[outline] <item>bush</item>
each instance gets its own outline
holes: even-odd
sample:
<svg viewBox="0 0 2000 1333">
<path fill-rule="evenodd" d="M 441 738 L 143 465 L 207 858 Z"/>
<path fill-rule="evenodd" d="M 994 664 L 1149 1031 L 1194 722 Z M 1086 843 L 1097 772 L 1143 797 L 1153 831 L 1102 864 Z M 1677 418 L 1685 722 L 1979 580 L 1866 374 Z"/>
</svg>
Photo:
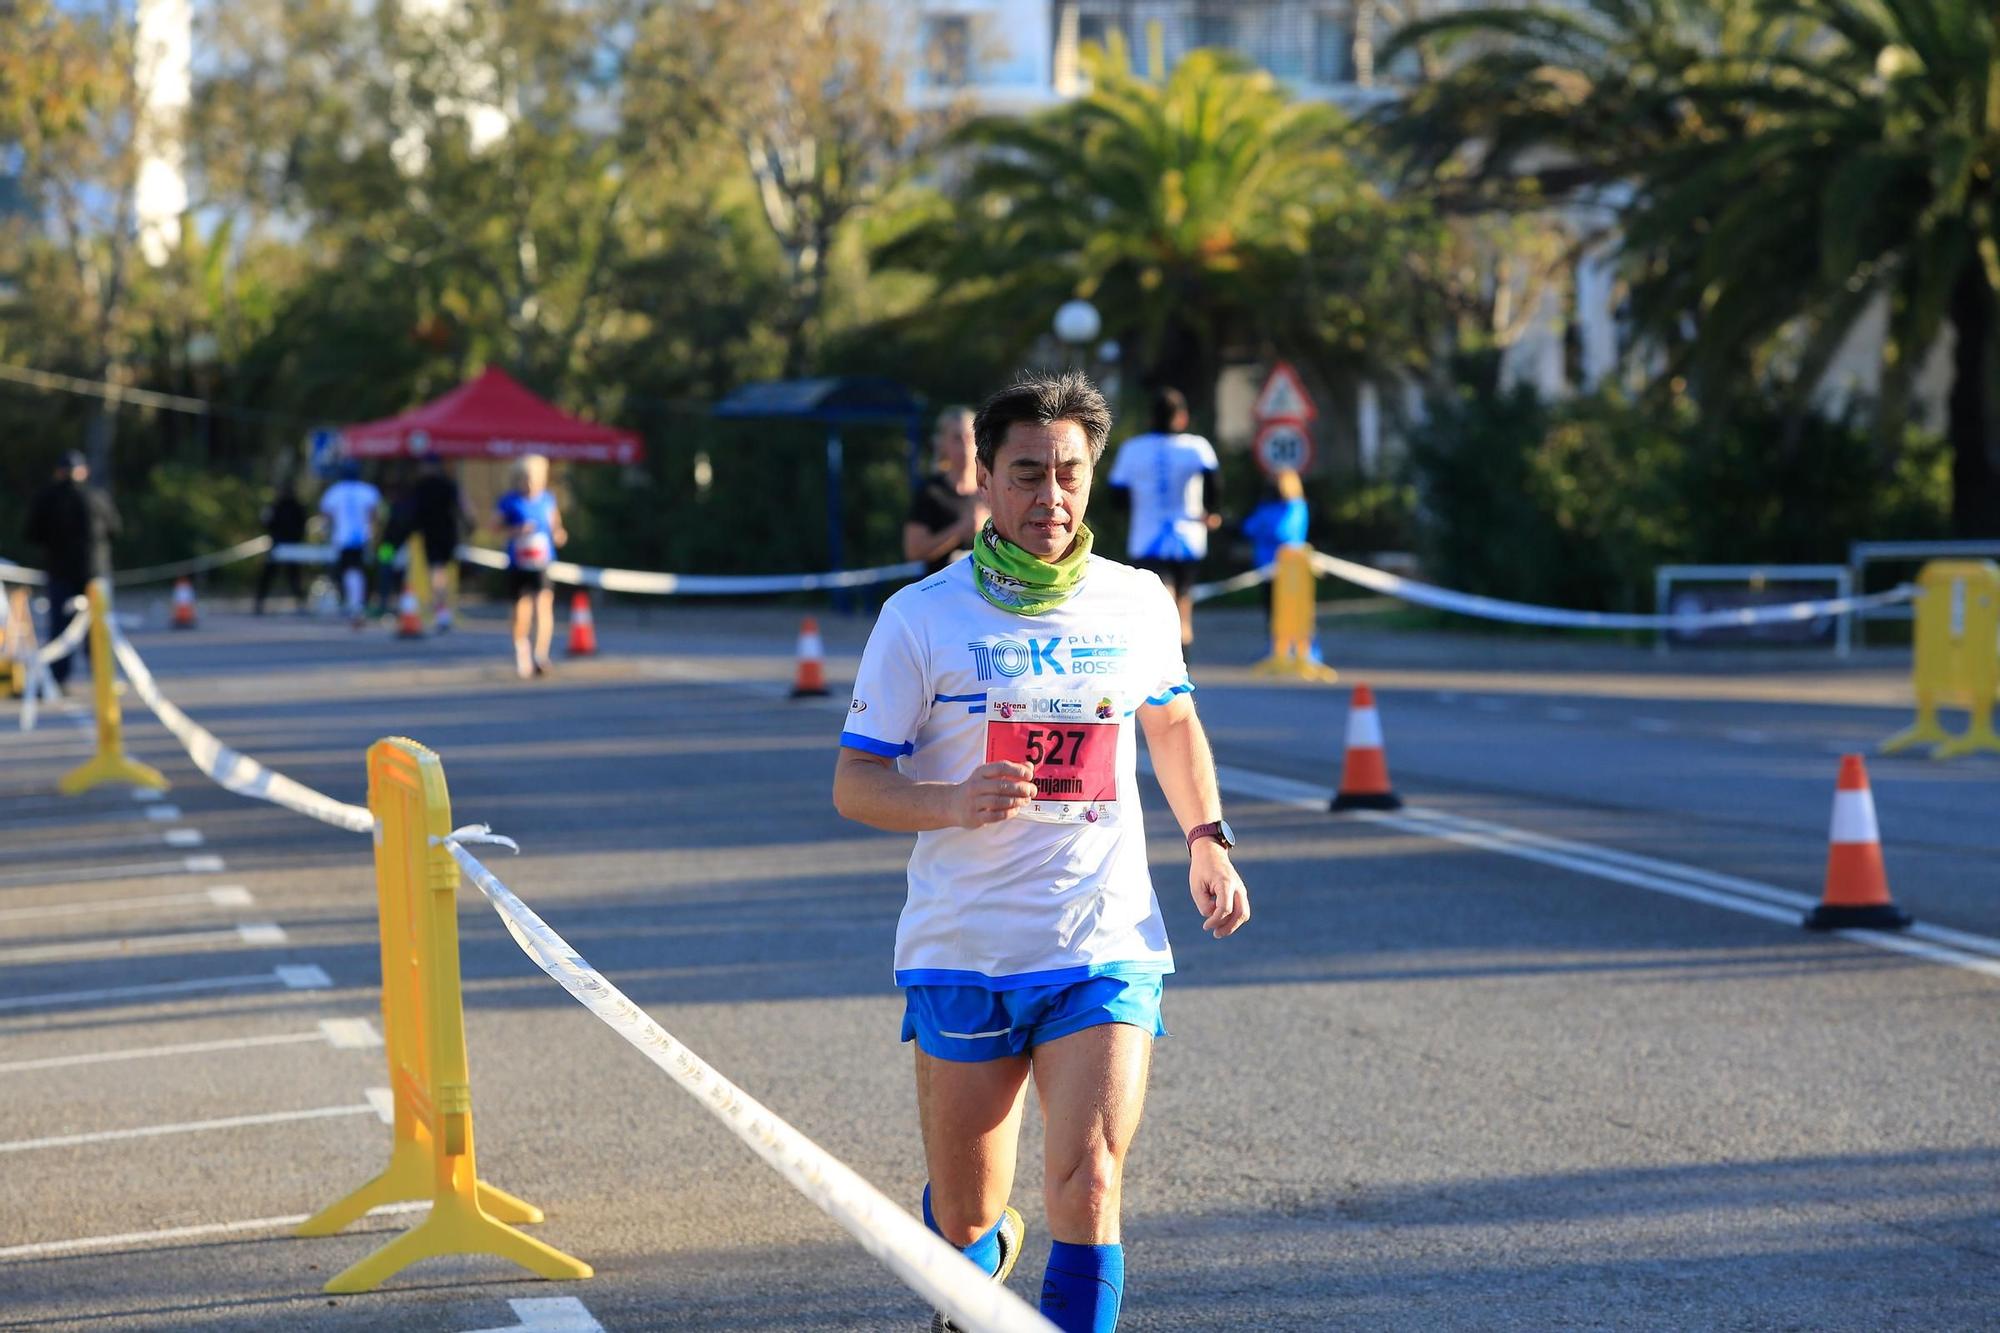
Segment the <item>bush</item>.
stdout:
<svg viewBox="0 0 2000 1333">
<path fill-rule="evenodd" d="M 264 496 L 247 480 L 199 467 L 169 463 L 151 469 L 143 486 L 128 487 L 118 496 L 124 532 L 115 547 L 115 563 L 122 568 L 134 568 L 216 551 L 263 531 L 259 522 Z"/>
<path fill-rule="evenodd" d="M 1844 563 L 1849 541 L 1868 538 L 1923 539 L 1947 534 L 1950 456 L 1943 440 L 1912 429 L 1890 449 L 1853 419 L 1793 418 L 1775 404 L 1751 398 L 1705 414 L 1684 400 L 1665 408 L 1609 391 L 1556 404 L 1544 404 L 1528 389 L 1485 393 L 1469 390 L 1432 399 L 1428 419 L 1411 437 L 1410 462 L 1419 499 L 1420 546 L 1430 576 L 1450 587 L 1548 605 L 1605 610 L 1650 610 L 1653 569 L 1664 563 Z"/>
</svg>

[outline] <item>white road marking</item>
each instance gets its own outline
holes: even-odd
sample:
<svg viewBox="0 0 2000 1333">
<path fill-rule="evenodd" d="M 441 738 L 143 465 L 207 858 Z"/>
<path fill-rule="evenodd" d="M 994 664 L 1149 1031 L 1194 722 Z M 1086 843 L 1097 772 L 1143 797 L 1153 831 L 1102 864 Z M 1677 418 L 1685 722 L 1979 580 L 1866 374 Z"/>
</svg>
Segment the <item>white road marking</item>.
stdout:
<svg viewBox="0 0 2000 1333">
<path fill-rule="evenodd" d="M 391 1089 L 384 1087 L 372 1087 L 365 1090 L 366 1101 L 384 1125 L 394 1125 L 394 1096 Z"/>
<path fill-rule="evenodd" d="M 218 886 L 199 893 L 176 894 L 75 903 L 52 904 L 0 910 L 0 921 L 39 919 L 73 916 L 86 916 L 115 911 L 140 910 L 189 906 L 243 907 L 254 904 L 249 891 L 241 886 Z"/>
<path fill-rule="evenodd" d="M 125 879 L 176 875 L 190 872 L 189 858 L 59 870 L 46 869 L 0 875 L 0 887 L 21 887 L 115 881 Z"/>
<path fill-rule="evenodd" d="M 365 1102 L 359 1104 L 227 1117 L 208 1120 L 0 1142 L 0 1153 L 30 1151 L 152 1137 L 323 1119 L 362 1114 L 375 1114 L 375 1107 Z"/>
<path fill-rule="evenodd" d="M 141 787 L 132 789 L 130 794 L 134 801 L 142 803 L 152 803 L 164 800 L 164 793 L 155 789 Z"/>
<path fill-rule="evenodd" d="M 178 806 L 169 804 L 154 804 L 144 808 L 143 815 L 150 820 L 157 822 L 175 822 L 181 818 L 181 811 Z"/>
<path fill-rule="evenodd" d="M 205 839 L 200 830 L 189 827 L 177 827 L 165 831 L 162 838 L 165 845 L 173 847 L 192 847 L 204 845 Z"/>
<path fill-rule="evenodd" d="M 1544 710 L 1546 716 L 1554 720 L 1566 722 L 1582 721 L 1586 716 L 1584 711 L 1573 707 L 1565 706 L 1550 706 Z"/>
<path fill-rule="evenodd" d="M 277 984 L 290 989 L 310 989 L 331 988 L 332 982 L 323 969 L 310 965 L 287 965 L 265 972 L 130 986 L 0 997 L 0 1010 L 36 1008 L 109 1001 L 136 1000 L 211 990 L 238 989 Z"/>
<path fill-rule="evenodd" d="M 1735 743 L 1756 745 L 1768 742 L 1771 738 L 1769 732 L 1752 728 L 1727 728 L 1722 733 L 1723 738 Z"/>
<path fill-rule="evenodd" d="M 322 1035 L 335 1049 L 367 1049 L 383 1046 L 383 1037 L 368 1020 L 352 1018 L 321 1019 L 319 1026 Z"/>
<path fill-rule="evenodd" d="M 313 1032 L 276 1034 L 55 1056 L 0 1064 L 0 1074 L 162 1057 L 169 1057 L 322 1042 L 336 1049 L 364 1049 L 382 1046 L 382 1037 L 366 1019 L 322 1019 Z"/>
<path fill-rule="evenodd" d="M 580 1299 L 572 1297 L 551 1298 L 510 1298 L 508 1303 L 519 1323 L 471 1331 L 471 1333 L 605 1333 L 603 1326 L 588 1311 Z"/>
<path fill-rule="evenodd" d="M 191 856 L 184 859 L 185 868 L 190 873 L 220 873 L 226 868 L 222 857 L 210 855 Z"/>
<path fill-rule="evenodd" d="M 0 1074 L 160 1057 L 168 1057 L 326 1041 L 326 1034 L 320 1031 L 236 1038 L 50 1057 L 0 1064 Z"/>
<path fill-rule="evenodd" d="M 183 932 L 105 940 L 87 940 L 0 950 L 0 962 L 26 962 L 62 958 L 85 958 L 95 955 L 120 955 L 232 941 L 261 946 L 284 944 L 285 932 L 275 923 L 248 923 L 226 930 Z"/>
<path fill-rule="evenodd" d="M 307 1221 L 309 1213 L 217 1223 L 199 1224 L 154 1230 L 0 1247 L 0 1260 L 37 1258 L 100 1249 L 123 1247 L 151 1242 L 181 1241 L 206 1236 L 289 1229 Z M 371 1210 L 369 1216 L 397 1215 L 428 1210 L 433 1205 L 428 1201 L 386 1204 Z"/>
<path fill-rule="evenodd" d="M 1634 729 L 1650 734 L 1666 734 L 1675 731 L 1675 724 L 1668 720 L 1651 717 L 1638 717 L 1631 720 L 1630 724 Z"/>
<path fill-rule="evenodd" d="M 1557 839 L 1508 826 L 1412 807 L 1400 812 L 1354 811 L 1345 816 L 1543 864 L 1796 927 L 1817 900 L 1779 887 L 1611 849 Z M 1901 933 L 1854 930 L 1829 932 L 1852 942 L 2000 979 L 2000 939 L 1918 923 Z M 1316 812 L 1325 810 L 1326 789 L 1289 779 L 1218 765 L 1217 776 L 1224 789 Z"/>
</svg>

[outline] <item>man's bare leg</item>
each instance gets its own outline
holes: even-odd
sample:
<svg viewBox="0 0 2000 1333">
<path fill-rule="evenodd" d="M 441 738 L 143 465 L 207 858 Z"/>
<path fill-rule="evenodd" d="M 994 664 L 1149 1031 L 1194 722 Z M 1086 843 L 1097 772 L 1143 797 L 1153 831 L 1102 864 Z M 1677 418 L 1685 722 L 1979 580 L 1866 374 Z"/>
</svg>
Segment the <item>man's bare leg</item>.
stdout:
<svg viewBox="0 0 2000 1333">
<path fill-rule="evenodd" d="M 524 679 L 532 674 L 532 659 L 530 653 L 529 640 L 534 604 L 534 594 L 524 591 L 516 597 L 511 614 L 511 632 L 516 661 L 517 674 Z"/>
<path fill-rule="evenodd" d="M 535 630 L 534 663 L 539 666 L 548 666 L 554 628 L 553 614 L 554 604 L 554 589 L 545 587 L 535 594 L 535 606 L 539 616 Z"/>
<path fill-rule="evenodd" d="M 998 1220 L 1012 1190 L 1029 1065 L 1026 1055 L 973 1063 L 936 1059 L 917 1049 L 915 1059 L 917 1098 L 929 1176 L 932 1213 L 940 1233 L 947 1242 L 962 1248 L 977 1240 Z"/>
<path fill-rule="evenodd" d="M 1122 1176 L 1127 1153 L 1142 1117 L 1153 1039 L 1148 1031 L 1123 1023 L 1092 1027 L 1034 1048 L 1032 1055 L 1035 1080 L 1045 1120 L 1045 1194 L 1052 1244 L 1041 1297 L 1041 1312 L 1066 1333 L 1098 1333 L 1115 1328 L 1124 1288 L 1124 1259 L 1121 1241 Z"/>
</svg>

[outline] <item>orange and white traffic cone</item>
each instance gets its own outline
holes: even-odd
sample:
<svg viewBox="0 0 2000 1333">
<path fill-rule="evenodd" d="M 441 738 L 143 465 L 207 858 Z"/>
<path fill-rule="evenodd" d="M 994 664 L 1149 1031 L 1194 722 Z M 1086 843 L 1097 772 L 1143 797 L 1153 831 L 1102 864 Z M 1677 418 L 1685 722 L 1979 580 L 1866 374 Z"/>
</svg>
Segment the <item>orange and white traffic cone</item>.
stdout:
<svg viewBox="0 0 2000 1333">
<path fill-rule="evenodd" d="M 573 594 L 571 605 L 566 653 L 570 656 L 585 656 L 595 654 L 598 650 L 593 616 L 588 594 L 584 589 L 577 589 Z"/>
<path fill-rule="evenodd" d="M 1803 918 L 1805 928 L 1817 930 L 1861 929 L 1900 930 L 1912 924 L 1912 917 L 1894 905 L 1889 891 L 1873 801 L 1862 757 L 1856 753 L 1842 756 L 1832 815 L 1829 851 L 1822 902 Z"/>
<path fill-rule="evenodd" d="M 186 630 L 196 628 L 198 621 L 194 591 L 190 579 L 183 577 L 176 580 L 172 595 L 171 626 L 175 629 Z"/>
<path fill-rule="evenodd" d="M 824 651 L 822 639 L 815 618 L 807 617 L 803 620 L 797 643 L 797 667 L 791 697 L 821 697 L 829 694 L 824 675 Z"/>
<path fill-rule="evenodd" d="M 403 639 L 415 639 L 425 636 L 418 600 L 413 589 L 406 586 L 399 597 L 396 637 Z"/>
<path fill-rule="evenodd" d="M 1336 812 L 1354 809 L 1392 810 L 1402 808 L 1402 800 L 1392 789 L 1387 768 L 1382 730 L 1371 688 L 1365 683 L 1357 683 L 1353 690 L 1347 727 L 1345 755 L 1338 792 L 1331 800 L 1329 809 Z"/>
</svg>

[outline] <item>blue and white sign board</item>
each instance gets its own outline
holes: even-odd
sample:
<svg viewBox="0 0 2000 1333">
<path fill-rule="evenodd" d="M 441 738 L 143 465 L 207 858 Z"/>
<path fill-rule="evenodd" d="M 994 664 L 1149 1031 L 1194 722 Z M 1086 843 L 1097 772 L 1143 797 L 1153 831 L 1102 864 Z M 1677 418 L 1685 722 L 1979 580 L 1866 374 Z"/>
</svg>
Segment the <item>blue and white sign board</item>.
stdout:
<svg viewBox="0 0 2000 1333">
<path fill-rule="evenodd" d="M 1253 442 L 1253 454 L 1259 466 L 1270 476 L 1288 470 L 1303 474 L 1309 472 L 1313 458 L 1313 442 L 1305 424 L 1294 419 L 1263 422 Z"/>
</svg>

